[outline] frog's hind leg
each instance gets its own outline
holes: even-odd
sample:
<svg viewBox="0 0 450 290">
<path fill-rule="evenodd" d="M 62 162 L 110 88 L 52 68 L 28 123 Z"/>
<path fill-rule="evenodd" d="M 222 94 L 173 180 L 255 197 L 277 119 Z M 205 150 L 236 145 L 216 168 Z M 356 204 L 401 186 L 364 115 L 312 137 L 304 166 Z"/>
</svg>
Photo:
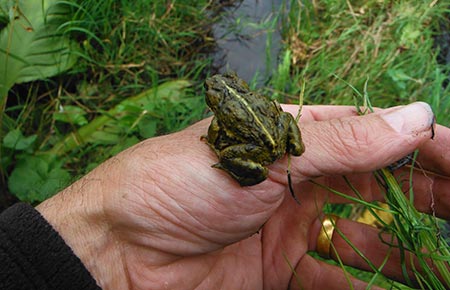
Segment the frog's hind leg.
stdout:
<svg viewBox="0 0 450 290">
<path fill-rule="evenodd" d="M 240 145 L 236 145 L 230 146 L 220 152 L 220 162 L 212 166 L 215 168 L 222 169 L 232 176 L 236 180 L 238 181 L 241 186 L 251 186 L 259 183 L 265 180 L 268 174 L 268 169 L 258 161 L 259 157 L 263 154 L 260 147 L 248 144 L 242 144 Z"/>
<path fill-rule="evenodd" d="M 212 167 L 224 170 L 238 182 L 242 186 L 251 186 L 259 183 L 263 181 L 267 178 L 268 169 L 262 165 L 237 158 L 233 160 L 229 160 L 222 162 L 214 164 Z M 228 164 L 233 162 L 233 168 L 228 168 Z M 235 165 L 236 161 L 239 165 Z"/>
<path fill-rule="evenodd" d="M 297 124 L 295 120 L 292 115 L 286 113 L 282 116 L 287 119 L 288 126 L 287 129 L 287 138 L 286 151 L 290 154 L 294 156 L 300 156 L 305 151 L 305 147 L 302 141 L 301 133 Z"/>
</svg>

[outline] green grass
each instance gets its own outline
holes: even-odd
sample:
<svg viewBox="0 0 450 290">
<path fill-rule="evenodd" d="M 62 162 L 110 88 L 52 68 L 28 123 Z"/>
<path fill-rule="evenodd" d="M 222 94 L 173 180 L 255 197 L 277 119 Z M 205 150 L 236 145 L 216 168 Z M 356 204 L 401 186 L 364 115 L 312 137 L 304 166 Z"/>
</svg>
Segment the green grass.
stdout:
<svg viewBox="0 0 450 290">
<path fill-rule="evenodd" d="M 210 7 L 211 1 L 122 0 L 95 1 L 91 0 L 55 1 L 69 9 L 69 16 L 59 20 L 58 33 L 74 42 L 71 46 L 72 55 L 77 57 L 77 63 L 56 77 L 47 76 L 36 81 L 16 85 L 9 91 L 7 104 L 1 113 L 1 185 L 25 201 L 38 202 L 48 197 L 107 158 L 143 139 L 179 130 L 204 116 L 205 110 L 202 93 L 202 81 L 212 70 L 208 53 L 216 46 L 211 31 L 211 24 L 218 18 L 207 18 L 219 10 Z M 438 64 L 438 52 L 433 39 L 443 29 L 449 29 L 447 1 L 312 1 L 286 0 L 276 15 L 257 26 L 268 31 L 267 46 L 273 45 L 271 34 L 280 19 L 285 47 L 279 56 L 279 66 L 274 69 L 264 90 L 266 94 L 285 102 L 296 102 L 304 86 L 304 104 L 361 104 L 363 98 L 356 91 L 367 92 L 374 106 L 383 107 L 405 104 L 419 100 L 429 102 L 435 111 L 439 123 L 450 125 L 450 89 L 445 86 L 450 72 L 448 65 Z M 390 229 L 400 237 L 405 248 L 417 250 L 419 257 L 421 246 L 429 246 L 435 258 L 442 259 L 437 253 L 448 256 L 448 249 L 436 249 L 431 246 L 439 244 L 433 218 L 431 226 L 421 224 L 430 220 L 417 214 L 402 197 L 394 183 L 387 197 L 397 214 L 395 226 Z M 372 283 L 372 278 L 386 287 L 406 288 L 382 277 L 378 271 L 375 275 L 349 269 L 351 273 Z M 8 27 L 8 12 L 0 6 L 0 29 Z M 343 213 L 350 208 L 330 205 L 327 209 Z M 232 29 L 241 30 L 240 25 L 253 25 L 240 19 Z M 424 283 L 439 283 L 429 272 L 429 278 L 423 279 Z M 260 60 L 269 63 L 273 56 L 266 54 Z M 364 202 L 367 208 L 375 207 Z"/>
<path fill-rule="evenodd" d="M 17 85 L 10 90 L 2 121 L 2 139 L 15 137 L 20 147 L 4 141 L 1 152 L 1 181 L 5 187 L 18 165 L 29 156 L 58 151 L 55 147 L 68 138 L 67 134 L 76 134 L 94 120 L 107 117 L 109 112 L 120 103 L 169 80 L 180 79 L 191 79 L 193 86 L 185 91 L 185 96 L 176 100 L 155 97 L 145 112 L 134 110 L 132 117 L 116 119 L 84 142 L 46 160 L 48 175 L 57 164 L 72 176 L 81 175 L 113 154 L 145 138 L 178 130 L 201 118 L 204 113 L 201 83 L 212 67 L 208 54 L 216 43 L 211 34 L 211 24 L 216 20 L 205 17 L 212 14 L 208 1 L 94 1 L 90 0 L 64 1 L 53 1 L 70 8 L 70 16 L 58 28 L 62 36 L 75 41 L 71 53 L 78 58 L 76 64 L 59 76 Z M 433 34 L 438 33 L 445 11 L 441 3 L 432 7 L 427 3 L 413 3 L 409 1 L 362 1 L 351 4 L 347 1 L 317 1 L 303 4 L 299 1 L 290 0 L 289 11 L 284 4 L 278 13 L 258 26 L 269 32 L 267 46 L 272 45 L 271 34 L 281 19 L 285 48 L 281 53 L 278 67 L 274 69 L 266 90 L 266 94 L 285 102 L 297 102 L 303 79 L 306 84 L 304 104 L 354 104 L 354 88 L 362 91 L 365 84 L 372 101 L 376 106 L 383 107 L 423 100 L 431 103 L 436 113 L 438 121 L 445 124 L 449 122 L 449 90 L 443 87 L 448 68 L 436 62 L 437 51 L 433 45 Z M 233 29 L 240 30 L 239 25 L 253 25 L 245 21 L 238 21 Z M 272 56 L 267 54 L 260 59 L 269 63 Z"/>
<path fill-rule="evenodd" d="M 441 24 L 449 23 L 445 19 L 449 3 L 425 1 L 304 1 L 290 0 L 290 8 L 283 20 L 283 31 L 287 50 L 291 55 L 291 78 L 284 81 L 292 83 L 290 94 L 295 95 L 299 92 L 300 75 L 304 74 L 306 85 L 305 104 L 354 104 L 354 94 L 350 84 L 362 92 L 366 81 L 368 82 L 367 90 L 373 103 L 379 107 L 395 106 L 421 100 L 431 104 L 436 114 L 438 122 L 449 125 L 450 119 L 450 89 L 443 86 L 449 71 L 448 67 L 437 62 L 438 49 L 434 46 L 433 36 L 441 31 Z"/>
<path fill-rule="evenodd" d="M 55 1 L 69 8 L 70 14 L 58 27 L 60 35 L 76 41 L 71 53 L 78 58 L 76 64 L 58 76 L 16 85 L 9 92 L 7 105 L 2 114 L 1 182 L 3 188 L 7 188 L 24 201 L 39 201 L 49 197 L 77 177 L 82 175 L 112 155 L 143 139 L 179 130 L 204 116 L 205 108 L 202 94 L 202 81 L 211 68 L 209 54 L 216 42 L 211 36 L 211 26 L 216 18 L 207 18 L 216 8 L 210 6 L 210 1 L 128 1 L 95 1 L 89 0 Z M 181 79 L 190 80 L 192 84 L 174 98 L 170 92 L 165 95 L 154 93 L 143 102 L 132 103 L 143 93 L 170 81 Z M 36 178 L 28 178 L 26 186 L 18 180 L 32 171 L 31 166 L 37 166 L 39 173 Z M 112 114 L 123 104 L 127 105 L 127 116 Z M 77 141 L 62 149 L 60 145 L 72 137 Z M 41 194 L 29 193 L 33 190 Z"/>
<path fill-rule="evenodd" d="M 438 63 L 439 50 L 435 44 L 434 37 L 444 29 L 449 29 L 448 12 L 449 2 L 417 1 L 304 1 L 292 0 L 284 16 L 283 25 L 283 36 L 286 44 L 284 54 L 278 70 L 274 76 L 271 83 L 279 95 L 285 94 L 286 100 L 295 102 L 304 79 L 306 89 L 304 96 L 304 104 L 317 104 L 362 105 L 369 96 L 372 106 L 383 107 L 407 104 L 416 101 L 427 101 L 433 108 L 438 122 L 448 126 L 450 122 L 450 89 L 447 85 L 450 65 Z M 384 231 L 391 233 L 399 240 L 398 245 L 392 247 L 403 251 L 411 251 L 419 260 L 424 272 L 415 274 L 421 289 L 444 289 L 449 287 L 450 274 L 445 267 L 450 259 L 448 243 L 441 235 L 442 230 L 438 226 L 441 222 L 434 217 L 418 213 L 402 192 L 387 170 L 376 173 L 382 184 L 390 184 L 386 193 L 386 199 L 394 215 L 394 224 L 385 226 Z M 367 261 L 375 274 L 347 268 L 345 269 L 362 280 L 388 288 L 411 289 L 407 286 L 396 283 L 384 277 L 376 266 Z M 354 206 L 328 205 L 324 211 L 338 213 L 348 217 L 354 210 Z M 424 261 L 430 258 L 434 260 L 434 268 L 439 270 L 445 279 L 444 284 L 439 281 Z M 362 200 L 348 199 L 370 210 L 377 207 Z M 405 267 L 411 261 L 405 260 L 401 266 Z M 290 70 L 290 75 L 286 76 L 286 70 Z"/>
</svg>

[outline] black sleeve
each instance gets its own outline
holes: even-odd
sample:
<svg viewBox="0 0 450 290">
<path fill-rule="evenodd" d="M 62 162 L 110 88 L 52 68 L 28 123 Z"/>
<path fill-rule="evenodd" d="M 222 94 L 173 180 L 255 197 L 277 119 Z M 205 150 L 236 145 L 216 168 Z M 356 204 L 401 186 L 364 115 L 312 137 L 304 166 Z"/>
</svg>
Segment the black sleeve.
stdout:
<svg viewBox="0 0 450 290">
<path fill-rule="evenodd" d="M 20 203 L 9 208 L 0 214 L 0 289 L 6 290 L 15 289 L 54 289 L 63 290 L 100 289 L 80 260 L 47 221 L 31 205 Z"/>
</svg>

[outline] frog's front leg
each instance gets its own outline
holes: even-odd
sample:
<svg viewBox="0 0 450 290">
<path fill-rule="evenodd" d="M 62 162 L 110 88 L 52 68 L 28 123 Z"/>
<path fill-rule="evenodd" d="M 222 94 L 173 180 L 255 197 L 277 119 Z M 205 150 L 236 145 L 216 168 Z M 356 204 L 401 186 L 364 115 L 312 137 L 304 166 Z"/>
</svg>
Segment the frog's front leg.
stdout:
<svg viewBox="0 0 450 290">
<path fill-rule="evenodd" d="M 221 151 L 219 155 L 219 162 L 213 165 L 213 167 L 221 169 L 225 171 L 238 181 L 241 186 L 249 186 L 257 184 L 266 179 L 268 174 L 268 169 L 259 162 L 258 161 L 264 153 L 261 147 L 249 144 L 239 144 L 230 146 Z"/>
<path fill-rule="evenodd" d="M 219 155 L 219 153 L 216 148 L 216 147 L 219 137 L 220 126 L 219 125 L 216 117 L 213 117 L 213 118 L 209 127 L 207 135 L 205 135 L 201 136 L 201 140 L 205 141 L 209 145 L 211 149 L 215 151 L 216 155 Z"/>
</svg>

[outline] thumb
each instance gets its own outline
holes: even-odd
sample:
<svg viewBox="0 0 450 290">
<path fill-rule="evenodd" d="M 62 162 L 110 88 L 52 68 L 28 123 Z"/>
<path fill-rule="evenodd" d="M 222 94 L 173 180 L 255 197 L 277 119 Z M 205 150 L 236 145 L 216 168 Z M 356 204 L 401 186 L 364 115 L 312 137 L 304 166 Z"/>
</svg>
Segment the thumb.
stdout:
<svg viewBox="0 0 450 290">
<path fill-rule="evenodd" d="M 388 165 L 400 159 L 413 151 L 432 136 L 432 127 L 434 123 L 434 116 L 432 110 L 428 104 L 421 102 L 417 102 L 406 106 L 402 106 L 378 111 L 372 114 L 361 116 L 354 116 L 318 122 L 305 123 L 302 129 L 303 140 L 306 148 L 302 162 L 296 162 L 297 173 L 309 178 L 324 175 L 340 175 L 358 172 L 368 172 Z"/>
</svg>

